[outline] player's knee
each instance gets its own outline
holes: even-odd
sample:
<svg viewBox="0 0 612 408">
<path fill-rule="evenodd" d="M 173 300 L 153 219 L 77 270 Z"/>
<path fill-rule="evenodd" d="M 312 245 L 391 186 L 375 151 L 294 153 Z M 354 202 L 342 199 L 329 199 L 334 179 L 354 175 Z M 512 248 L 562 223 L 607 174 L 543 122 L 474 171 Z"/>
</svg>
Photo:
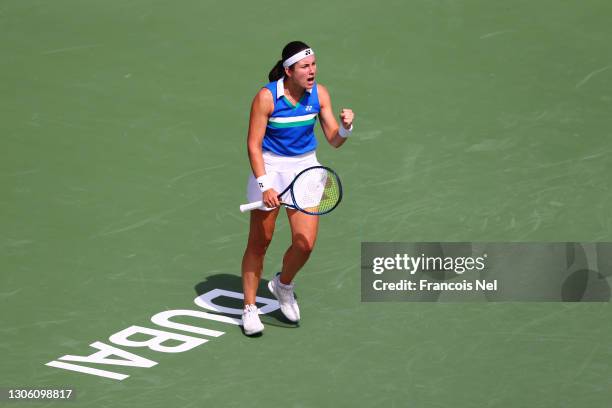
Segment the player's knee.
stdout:
<svg viewBox="0 0 612 408">
<path fill-rule="evenodd" d="M 305 238 L 300 236 L 301 237 L 298 237 L 294 238 L 292 244 L 294 248 L 303 253 L 306 255 L 310 255 L 314 248 L 315 242 L 314 240 Z"/>
<path fill-rule="evenodd" d="M 270 237 L 262 237 L 256 240 L 251 240 L 249 243 L 249 249 L 256 254 L 261 255 L 265 255 L 270 244 L 272 240 L 272 239 L 271 235 Z"/>
</svg>

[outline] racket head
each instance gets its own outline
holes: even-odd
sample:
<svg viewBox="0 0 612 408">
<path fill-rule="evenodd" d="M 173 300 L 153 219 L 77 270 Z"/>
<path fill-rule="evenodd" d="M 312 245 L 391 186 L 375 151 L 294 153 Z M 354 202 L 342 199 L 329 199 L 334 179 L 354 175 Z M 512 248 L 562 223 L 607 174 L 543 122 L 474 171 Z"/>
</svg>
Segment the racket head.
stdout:
<svg viewBox="0 0 612 408">
<path fill-rule="evenodd" d="M 328 167 L 324 166 L 313 166 L 303 170 L 297 174 L 290 187 L 290 193 L 293 203 L 288 206 L 307 214 L 312 215 L 321 215 L 326 214 L 332 211 L 338 206 L 342 199 L 342 185 L 339 177 L 335 171 Z"/>
</svg>

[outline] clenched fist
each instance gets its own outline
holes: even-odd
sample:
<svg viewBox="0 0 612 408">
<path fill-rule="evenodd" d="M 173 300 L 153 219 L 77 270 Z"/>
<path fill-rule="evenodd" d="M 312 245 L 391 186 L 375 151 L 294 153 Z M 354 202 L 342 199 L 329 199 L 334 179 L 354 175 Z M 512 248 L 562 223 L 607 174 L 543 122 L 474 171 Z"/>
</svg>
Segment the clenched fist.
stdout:
<svg viewBox="0 0 612 408">
<path fill-rule="evenodd" d="M 339 118 L 340 116 L 341 126 L 348 130 L 351 128 L 353 122 L 354 116 L 354 114 L 352 110 L 347 108 L 343 108 L 340 113 Z"/>
</svg>

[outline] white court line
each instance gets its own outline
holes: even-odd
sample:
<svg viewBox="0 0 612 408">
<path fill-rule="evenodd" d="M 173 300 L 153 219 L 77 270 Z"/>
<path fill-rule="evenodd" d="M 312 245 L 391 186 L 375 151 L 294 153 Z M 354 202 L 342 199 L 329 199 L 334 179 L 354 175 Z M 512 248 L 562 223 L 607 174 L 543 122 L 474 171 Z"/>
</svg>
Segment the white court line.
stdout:
<svg viewBox="0 0 612 408">
<path fill-rule="evenodd" d="M 601 68 L 590 73 L 582 80 L 576 84 L 575 88 L 577 89 L 583 85 L 587 82 L 594 76 L 611 68 L 612 68 L 612 65 L 608 65 L 608 66 Z"/>
<path fill-rule="evenodd" d="M 489 38 L 495 36 L 507 33 L 513 32 L 516 30 L 501 30 L 503 31 L 499 31 L 488 33 L 487 33 L 479 37 L 481 39 Z"/>
<path fill-rule="evenodd" d="M 41 54 L 45 55 L 58 53 L 75 50 L 92 48 L 98 47 L 103 45 L 101 44 L 88 44 L 90 45 L 85 45 L 69 47 L 65 48 L 50 50 L 46 51 Z"/>
</svg>

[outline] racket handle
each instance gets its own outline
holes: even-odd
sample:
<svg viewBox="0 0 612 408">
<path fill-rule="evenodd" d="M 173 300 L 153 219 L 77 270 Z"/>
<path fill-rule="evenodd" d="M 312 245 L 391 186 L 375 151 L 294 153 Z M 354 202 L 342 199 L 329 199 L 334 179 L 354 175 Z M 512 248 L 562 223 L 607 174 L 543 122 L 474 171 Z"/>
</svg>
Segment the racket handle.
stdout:
<svg viewBox="0 0 612 408">
<path fill-rule="evenodd" d="M 262 201 L 256 201 L 258 202 L 254 202 L 246 204 L 240 205 L 240 211 L 243 212 L 250 211 L 256 209 L 261 209 L 265 208 L 265 206 Z"/>
</svg>

